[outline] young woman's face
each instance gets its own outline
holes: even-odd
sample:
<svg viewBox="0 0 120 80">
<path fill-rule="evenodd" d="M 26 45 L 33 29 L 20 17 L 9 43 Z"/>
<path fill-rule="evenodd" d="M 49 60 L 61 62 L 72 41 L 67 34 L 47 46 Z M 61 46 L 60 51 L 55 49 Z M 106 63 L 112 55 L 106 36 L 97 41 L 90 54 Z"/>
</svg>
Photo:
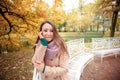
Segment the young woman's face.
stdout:
<svg viewBox="0 0 120 80">
<path fill-rule="evenodd" d="M 45 37 L 48 42 L 52 40 L 53 38 L 53 28 L 49 23 L 45 23 L 42 28 L 42 32 L 44 39 Z"/>
</svg>

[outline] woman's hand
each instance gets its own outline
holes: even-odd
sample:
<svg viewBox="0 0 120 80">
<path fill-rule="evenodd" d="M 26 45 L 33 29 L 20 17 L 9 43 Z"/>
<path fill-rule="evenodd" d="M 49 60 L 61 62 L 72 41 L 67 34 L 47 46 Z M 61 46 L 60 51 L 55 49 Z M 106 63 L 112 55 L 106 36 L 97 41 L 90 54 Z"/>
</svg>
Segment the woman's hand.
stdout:
<svg viewBox="0 0 120 80">
<path fill-rule="evenodd" d="M 44 67 L 45 64 L 43 63 L 45 62 L 37 61 L 34 63 L 34 66 L 40 71 L 42 71 Z"/>
<path fill-rule="evenodd" d="M 38 34 L 39 38 L 44 38 L 42 34 L 42 32 L 41 30 Z"/>
</svg>

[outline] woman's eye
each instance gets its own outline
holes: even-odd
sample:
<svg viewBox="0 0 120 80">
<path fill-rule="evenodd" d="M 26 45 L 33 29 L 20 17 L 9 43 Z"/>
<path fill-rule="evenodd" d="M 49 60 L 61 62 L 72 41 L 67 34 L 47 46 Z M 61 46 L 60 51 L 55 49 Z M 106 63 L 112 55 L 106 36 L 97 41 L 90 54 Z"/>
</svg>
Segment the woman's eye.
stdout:
<svg viewBox="0 0 120 80">
<path fill-rule="evenodd" d="M 50 32 L 53 32 L 53 30 L 50 30 Z"/>
<path fill-rule="evenodd" d="M 53 30 L 42 30 L 45 32 L 49 32 L 47 31 L 52 32 L 53 32 Z"/>
<path fill-rule="evenodd" d="M 47 32 L 47 30 L 44 30 L 44 32 Z"/>
</svg>

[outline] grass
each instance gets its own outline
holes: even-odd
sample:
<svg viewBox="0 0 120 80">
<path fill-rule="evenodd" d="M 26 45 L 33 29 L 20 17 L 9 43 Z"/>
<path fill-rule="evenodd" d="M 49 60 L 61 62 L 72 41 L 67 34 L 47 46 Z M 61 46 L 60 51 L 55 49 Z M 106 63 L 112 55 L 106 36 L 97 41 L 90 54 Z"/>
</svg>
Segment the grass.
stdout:
<svg viewBox="0 0 120 80">
<path fill-rule="evenodd" d="M 32 80 L 32 77 L 33 67 L 31 63 L 31 59 L 33 55 L 33 50 L 31 49 L 20 49 L 23 51 L 16 52 L 5 54 L 0 54 L 0 64 L 1 62 L 0 67 L 0 80 Z"/>
<path fill-rule="evenodd" d="M 84 38 L 85 40 L 85 42 L 91 42 L 91 38 L 96 38 L 103 37 L 103 36 L 102 32 L 88 32 L 84 33 L 78 32 L 59 32 L 59 33 L 63 38 L 66 42 L 67 41 L 80 38 Z"/>
</svg>

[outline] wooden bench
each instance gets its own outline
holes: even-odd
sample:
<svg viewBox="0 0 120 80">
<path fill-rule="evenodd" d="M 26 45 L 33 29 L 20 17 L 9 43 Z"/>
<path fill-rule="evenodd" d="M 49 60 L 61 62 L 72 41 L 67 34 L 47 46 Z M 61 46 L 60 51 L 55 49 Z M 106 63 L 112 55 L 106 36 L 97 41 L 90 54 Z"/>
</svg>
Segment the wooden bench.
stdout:
<svg viewBox="0 0 120 80">
<path fill-rule="evenodd" d="M 71 40 L 67 42 L 66 41 L 68 50 L 70 57 L 70 61 L 69 62 L 70 66 L 69 71 L 69 75 L 71 80 L 80 80 L 80 76 L 81 76 L 84 69 L 87 64 L 92 60 L 93 60 L 94 55 L 88 52 L 86 54 L 86 49 L 88 48 L 85 48 L 84 39 L 85 38 L 83 38 L 79 39 Z"/>
<path fill-rule="evenodd" d="M 101 61 L 101 64 L 103 62 L 103 58 L 105 57 L 115 55 L 113 56 L 117 57 L 117 54 L 120 53 L 120 37 L 116 38 L 115 37 L 113 38 L 92 38 L 92 52 L 99 57 L 100 57 Z"/>
</svg>

